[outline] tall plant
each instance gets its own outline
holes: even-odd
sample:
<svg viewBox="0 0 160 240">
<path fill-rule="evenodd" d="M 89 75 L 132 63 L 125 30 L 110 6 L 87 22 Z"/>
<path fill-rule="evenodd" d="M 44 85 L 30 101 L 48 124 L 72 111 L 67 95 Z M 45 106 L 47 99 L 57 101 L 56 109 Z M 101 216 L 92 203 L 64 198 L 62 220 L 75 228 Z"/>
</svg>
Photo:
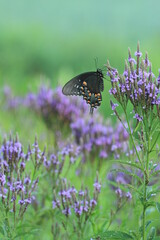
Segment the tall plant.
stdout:
<svg viewBox="0 0 160 240">
<path fill-rule="evenodd" d="M 137 159 L 131 162 L 129 161 L 123 163 L 140 170 L 143 174 L 143 180 L 138 189 L 131 187 L 137 193 L 142 205 L 142 210 L 140 218 L 139 235 L 139 239 L 153 239 L 156 234 L 156 230 L 154 226 L 148 231 L 151 220 L 146 219 L 146 210 L 152 206 L 157 207 L 158 211 L 160 211 L 160 203 L 155 201 L 155 196 L 159 191 L 158 186 L 154 185 L 150 186 L 151 179 L 154 175 L 159 173 L 157 166 L 158 163 L 156 153 L 156 145 L 158 141 L 160 133 L 160 93 L 159 89 L 160 85 L 160 75 L 156 78 L 152 71 L 151 64 L 148 59 L 148 56 L 146 52 L 145 59 L 142 59 L 142 53 L 140 52 L 139 43 L 137 45 L 137 50 L 135 53 L 136 59 L 132 58 L 130 48 L 128 51 L 129 55 L 128 59 L 125 63 L 125 69 L 122 75 L 118 73 L 117 69 L 111 67 L 109 61 L 107 63 L 107 74 L 110 79 L 112 87 L 110 90 L 110 94 L 115 98 L 118 103 L 119 104 L 111 102 L 111 107 L 117 117 L 122 123 L 124 127 L 127 131 L 130 137 L 130 149 L 134 149 Z M 118 105 L 122 108 L 127 124 L 124 124 L 118 112 L 117 107 Z M 132 107 L 131 117 L 135 120 L 135 125 L 131 128 L 129 113 Z M 151 160 L 151 156 L 155 158 L 157 160 Z M 140 146 L 141 151 L 138 150 Z"/>
</svg>

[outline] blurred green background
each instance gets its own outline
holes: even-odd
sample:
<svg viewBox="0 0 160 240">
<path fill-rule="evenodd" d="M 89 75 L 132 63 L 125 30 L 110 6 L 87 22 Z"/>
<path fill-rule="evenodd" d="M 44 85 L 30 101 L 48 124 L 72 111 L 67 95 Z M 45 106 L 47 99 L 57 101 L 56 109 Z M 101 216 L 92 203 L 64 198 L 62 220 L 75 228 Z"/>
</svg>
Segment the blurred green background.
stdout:
<svg viewBox="0 0 160 240">
<path fill-rule="evenodd" d="M 62 85 L 78 73 L 96 69 L 94 58 L 98 57 L 98 67 L 102 69 L 108 58 L 112 66 L 116 67 L 122 73 L 124 66 L 124 61 L 128 56 L 128 47 L 130 47 L 133 54 L 136 50 L 137 41 L 140 40 L 141 50 L 144 56 L 146 50 L 148 51 L 155 75 L 158 75 L 158 69 L 160 66 L 159 58 L 160 54 L 160 16 L 159 11 L 160 5 L 160 1 L 156 0 L 151 1 L 147 0 L 140 0 L 131 1 L 125 0 L 121 1 L 115 0 L 84 0 L 80 1 L 70 0 L 67 1 L 63 0 L 56 1 L 52 0 L 13 0 L 0 0 L 0 85 L 9 84 L 14 90 L 16 94 L 22 95 L 29 90 L 34 90 L 41 81 L 48 82 L 54 87 L 60 84 Z M 109 84 L 105 81 L 106 90 L 103 94 L 103 102 L 100 111 L 107 117 L 110 113 L 108 92 Z"/>
<path fill-rule="evenodd" d="M 118 69 L 122 74 L 124 67 L 124 62 L 128 57 L 128 47 L 130 47 L 133 55 L 136 50 L 137 41 L 140 41 L 141 50 L 144 56 L 146 51 L 148 52 L 151 63 L 152 61 L 153 71 L 157 77 L 160 66 L 160 0 L 136 0 L 132 1 L 128 0 L 83 0 L 79 1 L 75 0 L 4 0 L 0 0 L 0 89 L 2 90 L 4 85 L 10 85 L 16 95 L 23 95 L 30 91 L 36 91 L 37 87 L 41 82 L 49 83 L 53 87 L 62 85 L 76 75 L 85 71 L 96 70 L 95 62 L 94 58 L 98 58 L 98 68 L 102 68 L 108 59 L 113 67 Z M 52 139 L 53 135 L 52 131 L 48 131 L 43 121 L 36 116 L 33 112 L 22 108 L 20 111 L 10 112 L 5 111 L 1 105 L 0 120 L 0 139 L 11 131 L 14 136 L 17 131 L 21 140 L 26 148 L 28 142 L 33 143 L 35 134 L 37 132 L 40 145 L 42 147 Z M 105 90 L 103 94 L 103 100 L 99 110 L 108 119 L 112 112 L 110 106 L 110 96 L 108 92 L 110 86 L 109 82 L 105 80 Z M 117 118 L 112 118 L 115 122 Z M 108 195 L 104 192 L 104 196 Z M 45 224 L 48 225 L 48 220 Z"/>
</svg>

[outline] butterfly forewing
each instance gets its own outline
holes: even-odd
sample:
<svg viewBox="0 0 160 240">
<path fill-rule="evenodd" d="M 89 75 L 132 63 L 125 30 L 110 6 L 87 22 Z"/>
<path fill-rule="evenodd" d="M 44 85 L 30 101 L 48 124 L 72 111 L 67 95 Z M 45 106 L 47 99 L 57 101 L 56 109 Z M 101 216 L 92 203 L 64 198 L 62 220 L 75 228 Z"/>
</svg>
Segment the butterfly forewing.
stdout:
<svg viewBox="0 0 160 240">
<path fill-rule="evenodd" d="M 85 81 L 89 76 L 94 75 L 92 74 L 97 72 L 85 72 L 87 73 L 83 73 L 73 78 L 68 82 L 65 84 L 62 90 L 63 94 L 66 95 L 81 95 L 80 88 L 82 85 L 84 80 Z"/>
</svg>

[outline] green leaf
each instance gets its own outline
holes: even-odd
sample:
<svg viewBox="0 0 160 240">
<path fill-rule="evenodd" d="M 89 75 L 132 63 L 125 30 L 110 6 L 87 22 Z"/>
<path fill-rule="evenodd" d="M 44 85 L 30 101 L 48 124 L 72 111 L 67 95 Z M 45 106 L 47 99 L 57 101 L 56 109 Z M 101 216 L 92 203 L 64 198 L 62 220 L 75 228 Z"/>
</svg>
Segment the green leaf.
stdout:
<svg viewBox="0 0 160 240">
<path fill-rule="evenodd" d="M 149 219 L 146 223 L 145 228 L 146 231 L 147 227 L 153 222 L 150 220 Z M 139 231 L 142 238 L 143 231 L 143 227 L 142 225 L 139 229 Z"/>
<path fill-rule="evenodd" d="M 152 186 L 153 187 L 147 187 L 147 199 L 151 199 L 149 198 L 154 197 L 160 192 L 160 189 L 159 191 L 157 186 L 156 188 Z"/>
<path fill-rule="evenodd" d="M 139 196 L 142 196 L 142 192 L 140 191 L 136 188 L 130 184 L 125 184 L 125 186 L 126 186 L 130 189 L 131 189 L 139 194 Z"/>
<path fill-rule="evenodd" d="M 135 134 L 139 128 L 142 124 L 143 123 L 139 122 L 138 123 L 133 132 L 133 134 Z"/>
<path fill-rule="evenodd" d="M 102 240 L 113 240 L 111 239 L 115 240 L 117 239 L 119 240 L 123 240 L 127 239 L 126 240 L 132 239 L 134 238 L 130 235 L 124 232 L 118 231 L 105 231 L 107 232 L 100 233 L 95 236 L 92 237 L 93 240 L 99 239 Z"/>
<path fill-rule="evenodd" d="M 118 160 L 114 159 L 116 160 L 110 160 L 111 163 L 112 161 L 118 164 L 122 164 L 131 166 L 137 168 L 135 169 L 139 169 L 143 171 L 142 167 L 139 167 L 141 166 L 137 164 L 139 163 L 134 164 L 136 163 L 127 162 L 127 161 Z"/>
<path fill-rule="evenodd" d="M 159 213 L 160 213 L 160 203 L 158 202 L 156 202 L 156 206 Z"/>
<path fill-rule="evenodd" d="M 147 229 L 147 227 L 153 222 L 150 220 L 149 219 L 146 223 L 145 229 Z"/>
<path fill-rule="evenodd" d="M 149 232 L 147 238 L 147 240 L 153 240 L 154 239 L 156 234 L 156 230 L 155 227 L 152 227 Z"/>
<path fill-rule="evenodd" d="M 104 231 L 108 222 L 108 218 L 105 222 L 104 220 L 103 226 L 102 224 L 101 230 Z"/>
</svg>

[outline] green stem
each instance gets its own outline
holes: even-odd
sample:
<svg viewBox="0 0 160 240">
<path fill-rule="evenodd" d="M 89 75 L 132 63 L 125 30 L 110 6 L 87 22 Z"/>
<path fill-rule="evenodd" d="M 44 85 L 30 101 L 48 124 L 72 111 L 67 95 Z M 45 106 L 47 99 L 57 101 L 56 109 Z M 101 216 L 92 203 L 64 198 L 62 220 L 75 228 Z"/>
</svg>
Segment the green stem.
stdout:
<svg viewBox="0 0 160 240">
<path fill-rule="evenodd" d="M 112 211 L 111 216 L 111 217 L 108 225 L 106 229 L 107 231 L 109 229 L 112 224 L 112 222 L 113 222 L 115 218 L 117 213 L 123 208 L 127 201 L 127 198 L 123 203 L 122 205 L 118 206 L 115 212 L 113 213 Z"/>
<path fill-rule="evenodd" d="M 146 210 L 147 194 L 148 177 L 148 173 L 149 159 L 149 147 L 150 147 L 149 143 L 150 135 L 148 138 L 147 154 L 146 165 L 144 161 L 144 166 L 143 164 L 139 154 L 137 150 L 136 146 L 131 130 L 128 118 L 127 113 L 124 108 L 124 110 L 126 117 L 127 125 L 128 123 L 129 133 L 130 137 L 136 152 L 137 157 L 140 163 L 142 168 L 143 168 L 144 178 L 143 187 L 144 185 L 143 194 L 143 205 L 142 222 L 142 239 L 145 240 L 146 238 L 145 226 L 146 224 L 146 216 L 145 212 Z M 147 128 L 146 131 L 148 130 Z"/>
<path fill-rule="evenodd" d="M 146 186 L 147 188 L 145 181 L 146 183 L 146 178 L 144 174 L 144 195 L 143 204 L 143 208 L 142 223 L 143 234 L 142 237 L 143 235 L 143 240 L 147 239 L 146 238 L 145 226 L 146 224 L 145 225 L 146 219 L 146 214 L 145 216 L 146 206 L 146 196 L 147 198 L 146 193 Z"/>
<path fill-rule="evenodd" d="M 144 168 L 145 166 L 144 173 L 144 189 L 143 204 L 143 224 L 142 222 L 143 229 L 142 227 L 143 231 L 143 240 L 147 239 L 146 238 L 146 233 L 145 229 L 146 221 L 146 216 L 145 212 L 147 207 L 147 186 L 149 182 L 149 161 L 150 145 L 150 129 L 146 129 L 145 127 L 145 132 L 148 132 L 147 139 L 147 154 L 146 163 L 144 160 Z M 145 126 L 146 128 L 146 125 Z"/>
<path fill-rule="evenodd" d="M 125 114 L 127 123 L 128 124 L 129 134 L 134 147 L 136 152 L 137 157 L 143 169 L 144 169 L 143 165 L 138 152 L 136 146 L 136 145 L 134 141 L 130 126 L 127 113 L 125 109 L 124 110 Z"/>
<path fill-rule="evenodd" d="M 8 239 L 12 239 L 12 234 L 10 228 L 8 217 L 6 214 L 5 221 L 5 227 L 7 234 Z"/>
</svg>

